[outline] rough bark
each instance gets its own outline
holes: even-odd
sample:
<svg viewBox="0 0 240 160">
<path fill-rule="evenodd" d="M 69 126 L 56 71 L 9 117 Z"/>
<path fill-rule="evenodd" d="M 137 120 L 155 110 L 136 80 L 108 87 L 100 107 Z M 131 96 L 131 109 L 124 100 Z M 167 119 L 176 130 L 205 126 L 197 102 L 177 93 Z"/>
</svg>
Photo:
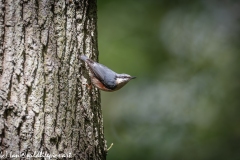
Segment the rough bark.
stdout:
<svg viewBox="0 0 240 160">
<path fill-rule="evenodd" d="M 82 62 L 79 60 L 78 56 L 84 53 L 96 60 L 98 59 L 96 20 L 96 0 L 0 0 L 0 155 L 10 156 L 10 154 L 14 154 L 22 156 L 31 155 L 41 151 L 50 155 L 57 154 L 64 154 L 69 155 L 75 159 L 88 159 L 101 160 L 106 158 L 106 145 L 103 133 L 103 121 L 100 103 L 100 93 L 95 87 L 87 88 L 90 82 L 89 77 Z"/>
</svg>

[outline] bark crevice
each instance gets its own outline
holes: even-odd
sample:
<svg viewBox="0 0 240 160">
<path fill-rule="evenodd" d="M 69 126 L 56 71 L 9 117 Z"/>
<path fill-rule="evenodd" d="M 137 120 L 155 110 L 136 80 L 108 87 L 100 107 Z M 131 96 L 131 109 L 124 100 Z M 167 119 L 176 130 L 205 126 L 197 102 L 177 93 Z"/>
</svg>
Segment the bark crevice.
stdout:
<svg viewBox="0 0 240 160">
<path fill-rule="evenodd" d="M 100 95 L 99 91 L 95 88 L 90 89 L 85 85 L 91 83 L 85 67 L 79 59 L 80 54 L 84 54 L 97 60 L 98 52 L 97 48 L 96 13 L 96 0 L 89 0 L 73 1 L 66 2 L 65 0 L 35 1 L 10 0 L 8 1 L 0 0 L 0 7 L 4 6 L 0 13 L 0 74 L 2 74 L 0 80 L 0 151 L 15 152 L 32 152 L 42 151 L 52 154 L 57 154 L 62 153 L 74 155 L 76 159 L 95 159 L 101 160 L 106 159 L 106 149 L 103 131 L 103 123 L 101 114 Z"/>
</svg>

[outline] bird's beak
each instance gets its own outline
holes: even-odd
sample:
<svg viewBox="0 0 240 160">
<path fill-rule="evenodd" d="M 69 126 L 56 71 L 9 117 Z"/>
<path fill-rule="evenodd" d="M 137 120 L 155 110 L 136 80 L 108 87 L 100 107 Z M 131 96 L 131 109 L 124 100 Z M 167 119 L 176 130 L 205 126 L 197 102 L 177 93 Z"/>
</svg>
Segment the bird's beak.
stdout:
<svg viewBox="0 0 240 160">
<path fill-rule="evenodd" d="M 132 76 L 134 77 L 131 77 L 131 79 L 135 79 L 137 77 Z"/>
</svg>

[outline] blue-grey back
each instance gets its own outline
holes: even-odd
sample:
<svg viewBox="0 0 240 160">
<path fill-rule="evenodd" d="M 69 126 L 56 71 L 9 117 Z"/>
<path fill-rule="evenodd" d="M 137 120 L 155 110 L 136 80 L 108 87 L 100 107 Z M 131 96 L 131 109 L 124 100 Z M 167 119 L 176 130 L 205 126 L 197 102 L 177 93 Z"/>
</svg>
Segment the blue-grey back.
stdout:
<svg viewBox="0 0 240 160">
<path fill-rule="evenodd" d="M 114 88 L 116 87 L 116 76 L 117 74 L 113 71 L 107 67 L 90 59 L 84 55 L 81 55 L 80 58 L 87 63 L 93 73 L 103 84 L 109 88 L 113 89 Z"/>
</svg>

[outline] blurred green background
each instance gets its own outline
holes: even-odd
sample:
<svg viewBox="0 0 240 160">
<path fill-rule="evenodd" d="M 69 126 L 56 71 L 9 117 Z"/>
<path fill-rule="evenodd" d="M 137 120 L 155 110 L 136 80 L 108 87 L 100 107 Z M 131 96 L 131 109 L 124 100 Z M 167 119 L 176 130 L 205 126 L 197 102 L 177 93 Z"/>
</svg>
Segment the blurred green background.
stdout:
<svg viewBox="0 0 240 160">
<path fill-rule="evenodd" d="M 240 43 L 240 1 L 236 0 L 181 0 L 120 0 L 98 0 L 98 37 L 100 54 L 99 61 L 119 73 L 127 73 L 137 77 L 120 90 L 112 93 L 102 92 L 102 106 L 104 119 L 105 137 L 109 145 L 114 142 L 113 147 L 109 150 L 107 160 L 114 160 L 206 160 L 240 160 L 240 99 L 239 95 L 240 89 L 240 65 L 239 61 Z"/>
</svg>

